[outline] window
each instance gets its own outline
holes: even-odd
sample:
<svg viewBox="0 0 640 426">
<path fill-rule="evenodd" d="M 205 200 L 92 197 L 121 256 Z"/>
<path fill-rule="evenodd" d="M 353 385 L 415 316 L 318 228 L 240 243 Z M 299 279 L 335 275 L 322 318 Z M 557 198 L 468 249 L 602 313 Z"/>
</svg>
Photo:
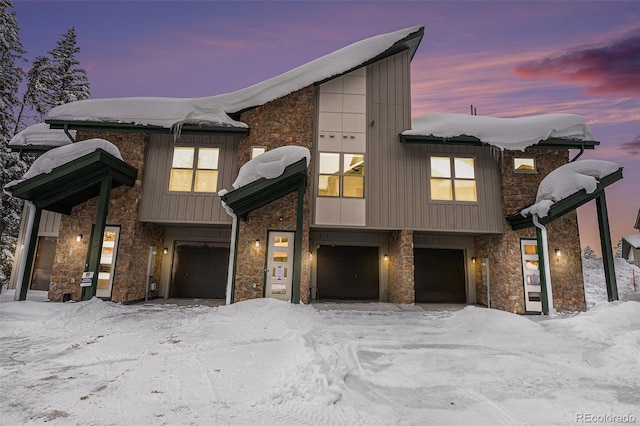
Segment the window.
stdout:
<svg viewBox="0 0 640 426">
<path fill-rule="evenodd" d="M 251 149 L 251 159 L 252 159 L 266 152 L 266 147 L 260 146 L 252 146 Z"/>
<path fill-rule="evenodd" d="M 531 158 L 514 158 L 514 172 L 522 172 L 524 173 L 529 172 L 536 172 L 535 159 Z"/>
<path fill-rule="evenodd" d="M 331 197 L 364 198 L 364 154 L 334 153 L 319 153 L 319 172 L 318 195 L 321 196 Z"/>
<path fill-rule="evenodd" d="M 216 192 L 218 176 L 219 148 L 191 147 L 175 147 L 173 156 L 172 165 L 169 182 L 169 191 L 197 192 Z"/>
<path fill-rule="evenodd" d="M 443 157 L 430 157 L 430 181 L 431 199 L 449 201 L 453 200 L 473 202 L 477 201 L 477 195 L 475 175 L 475 160 L 471 158 Z"/>
</svg>

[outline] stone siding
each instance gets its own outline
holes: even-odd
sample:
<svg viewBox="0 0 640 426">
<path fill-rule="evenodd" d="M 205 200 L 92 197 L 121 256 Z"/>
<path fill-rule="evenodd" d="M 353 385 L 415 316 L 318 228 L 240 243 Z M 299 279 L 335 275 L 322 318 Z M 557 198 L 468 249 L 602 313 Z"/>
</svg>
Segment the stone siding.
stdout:
<svg viewBox="0 0 640 426">
<path fill-rule="evenodd" d="M 140 200 L 142 193 L 142 180 L 149 137 L 144 134 L 109 132 L 97 132 L 79 131 L 77 135 L 78 141 L 94 138 L 106 139 L 118 147 L 123 158 L 130 165 L 138 169 L 138 175 L 134 187 L 122 186 L 112 190 L 108 206 L 107 225 L 121 226 L 111 301 L 126 302 L 144 299 L 145 295 L 147 275 L 148 247 L 154 245 L 159 248 L 152 281 L 157 282 L 160 274 L 161 250 L 163 246 L 163 230 L 158 226 L 137 221 Z M 61 301 L 64 294 L 71 294 L 71 300 L 80 300 L 81 294 L 80 280 L 84 268 L 92 226 L 96 220 L 98 196 L 73 208 L 71 214 L 62 216 L 49 293 L 49 300 Z M 76 234 L 83 234 L 82 242 L 76 242 Z"/>
<path fill-rule="evenodd" d="M 475 237 L 475 254 L 478 259 L 488 258 L 490 271 L 491 307 L 520 314 L 525 312 L 525 305 L 520 240 L 524 238 L 536 238 L 535 228 L 513 231 L 504 217 L 523 207 L 534 203 L 539 184 L 545 176 L 568 161 L 568 151 L 533 148 L 527 148 L 525 152 L 515 151 L 503 151 L 500 160 L 502 214 L 504 230 L 504 234 Z M 581 311 L 585 309 L 584 289 L 580 256 L 580 245 L 576 212 L 574 211 L 554 221 L 547 225 L 549 250 L 551 251 L 551 276 L 554 306 L 559 311 Z M 513 173 L 513 157 L 536 158 L 537 173 Z M 476 267 L 477 297 L 479 303 L 486 304 L 487 298 L 481 275 L 482 262 L 478 261 Z M 563 252 L 562 257 L 556 258 L 554 251 L 557 247 Z"/>
<path fill-rule="evenodd" d="M 389 302 L 407 305 L 415 303 L 414 259 L 413 244 L 413 230 L 391 231 L 388 240 L 389 255 L 388 266 L 388 284 Z"/>
<path fill-rule="evenodd" d="M 241 114 L 241 120 L 249 125 L 251 130 L 249 135 L 239 142 L 237 163 L 239 168 L 250 160 L 251 146 L 263 146 L 270 150 L 278 147 L 290 145 L 304 146 L 312 152 L 315 93 L 314 87 L 310 86 L 286 96 Z M 238 233 L 234 302 L 255 298 L 264 297 L 264 275 L 268 230 L 296 231 L 297 193 L 292 193 L 248 214 L 248 221 L 240 219 L 238 225 Z M 302 302 L 309 303 L 309 255 L 310 191 L 307 186 L 304 198 L 302 240 L 302 263 L 300 296 Z M 312 163 L 308 169 L 308 186 L 311 181 Z M 260 247 L 255 247 L 256 238 L 260 240 Z"/>
</svg>

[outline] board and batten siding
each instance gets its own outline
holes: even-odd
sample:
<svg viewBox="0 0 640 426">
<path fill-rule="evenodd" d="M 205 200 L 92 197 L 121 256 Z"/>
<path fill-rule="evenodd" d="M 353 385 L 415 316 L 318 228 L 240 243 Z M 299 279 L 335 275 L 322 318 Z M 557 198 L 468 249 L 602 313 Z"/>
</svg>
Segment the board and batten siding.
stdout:
<svg viewBox="0 0 640 426">
<path fill-rule="evenodd" d="M 409 51 L 404 51 L 371 65 L 367 69 L 367 184 L 365 190 L 367 202 L 366 219 L 367 227 L 381 229 L 411 229 L 419 231 L 438 231 L 476 233 L 488 233 L 503 232 L 500 198 L 499 168 L 490 148 L 485 147 L 433 144 L 401 143 L 398 135 L 411 127 L 410 70 Z M 429 200 L 429 159 L 431 155 L 475 157 L 478 202 L 434 201 Z"/>
<path fill-rule="evenodd" d="M 221 204 L 220 198 L 217 193 L 173 192 L 168 191 L 173 151 L 173 146 L 193 146 L 216 147 L 220 148 L 219 161 L 218 190 L 225 188 L 230 190 L 236 174 L 235 136 L 223 135 L 182 135 L 178 141 L 174 143 L 172 135 L 151 135 L 145 175 L 143 182 L 143 193 L 141 203 L 139 221 L 169 224 L 230 224 L 231 220 Z"/>
</svg>

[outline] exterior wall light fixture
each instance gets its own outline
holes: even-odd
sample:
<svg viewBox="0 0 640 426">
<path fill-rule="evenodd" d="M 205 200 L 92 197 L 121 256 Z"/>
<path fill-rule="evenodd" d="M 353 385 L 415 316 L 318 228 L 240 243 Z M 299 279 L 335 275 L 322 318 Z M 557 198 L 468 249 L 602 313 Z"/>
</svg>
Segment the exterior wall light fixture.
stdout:
<svg viewBox="0 0 640 426">
<path fill-rule="evenodd" d="M 472 257 L 472 263 L 475 264 L 477 260 L 477 258 L 476 257 Z"/>
<path fill-rule="evenodd" d="M 76 238 L 76 242 L 81 242 L 83 237 L 83 234 L 77 234 Z"/>
<path fill-rule="evenodd" d="M 169 252 L 167 247 L 166 246 L 163 250 L 163 254 L 165 255 L 169 253 L 167 252 Z"/>
<path fill-rule="evenodd" d="M 385 254 L 384 256 L 384 260 L 387 261 L 389 260 L 389 258 L 388 254 Z"/>
<path fill-rule="evenodd" d="M 312 260 L 313 258 L 313 253 L 311 252 L 309 252 L 309 259 Z"/>
<path fill-rule="evenodd" d="M 255 241 L 255 247 L 258 248 L 260 247 L 260 241 L 261 240 L 257 239 Z"/>
<path fill-rule="evenodd" d="M 559 249 L 555 249 L 555 253 L 557 257 L 560 257 L 561 255 L 561 250 Z"/>
</svg>

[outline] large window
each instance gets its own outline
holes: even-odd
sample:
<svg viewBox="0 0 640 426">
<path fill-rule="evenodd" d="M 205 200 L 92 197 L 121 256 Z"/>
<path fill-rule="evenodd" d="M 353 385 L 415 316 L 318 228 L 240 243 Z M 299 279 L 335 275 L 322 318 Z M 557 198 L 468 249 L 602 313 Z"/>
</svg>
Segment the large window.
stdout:
<svg viewBox="0 0 640 426">
<path fill-rule="evenodd" d="M 319 153 L 319 171 L 318 196 L 334 197 L 364 198 L 364 154 L 334 153 Z"/>
<path fill-rule="evenodd" d="M 462 201 L 473 202 L 477 201 L 477 194 L 475 174 L 475 162 L 473 158 L 446 157 L 430 157 L 430 191 L 432 200 L 454 201 Z"/>
<path fill-rule="evenodd" d="M 193 147 L 175 147 L 173 155 L 172 165 L 169 182 L 169 191 L 196 192 L 217 192 L 219 153 L 219 148 Z"/>
</svg>

